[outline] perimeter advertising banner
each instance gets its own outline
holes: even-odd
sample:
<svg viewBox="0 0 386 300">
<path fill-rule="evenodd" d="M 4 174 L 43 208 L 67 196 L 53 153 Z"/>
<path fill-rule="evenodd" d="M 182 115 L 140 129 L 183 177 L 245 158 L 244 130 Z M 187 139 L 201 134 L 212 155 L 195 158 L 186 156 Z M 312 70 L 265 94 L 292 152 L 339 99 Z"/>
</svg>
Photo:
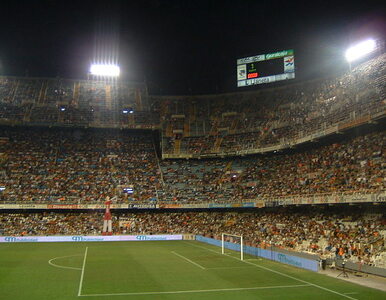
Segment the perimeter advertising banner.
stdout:
<svg viewBox="0 0 386 300">
<path fill-rule="evenodd" d="M 158 241 L 177 240 L 181 240 L 183 239 L 182 235 L 126 235 L 104 236 L 84 236 L 78 235 L 80 236 L 24 236 L 20 237 L 14 236 L 8 236 L 0 237 L 0 243 L 7 243 L 30 242 L 97 242 L 120 241 Z"/>
</svg>

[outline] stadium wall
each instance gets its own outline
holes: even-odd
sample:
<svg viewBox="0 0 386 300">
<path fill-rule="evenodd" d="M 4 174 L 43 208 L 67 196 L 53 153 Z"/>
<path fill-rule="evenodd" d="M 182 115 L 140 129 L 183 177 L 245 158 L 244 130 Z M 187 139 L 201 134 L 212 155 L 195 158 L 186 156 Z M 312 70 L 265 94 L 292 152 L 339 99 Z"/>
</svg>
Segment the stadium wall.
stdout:
<svg viewBox="0 0 386 300">
<path fill-rule="evenodd" d="M 300 268 L 310 270 L 316 272 L 318 271 L 319 263 L 318 259 L 315 256 L 315 260 L 311 259 L 307 259 L 293 254 L 291 255 L 276 251 L 272 250 L 263 249 L 249 246 L 244 246 L 244 253 L 259 257 L 283 263 L 294 266 Z M 221 241 L 214 239 L 201 236 L 202 235 L 197 235 L 195 240 L 205 243 L 221 247 Z M 224 247 L 231 250 L 240 251 L 239 246 L 236 244 L 225 242 Z"/>
</svg>

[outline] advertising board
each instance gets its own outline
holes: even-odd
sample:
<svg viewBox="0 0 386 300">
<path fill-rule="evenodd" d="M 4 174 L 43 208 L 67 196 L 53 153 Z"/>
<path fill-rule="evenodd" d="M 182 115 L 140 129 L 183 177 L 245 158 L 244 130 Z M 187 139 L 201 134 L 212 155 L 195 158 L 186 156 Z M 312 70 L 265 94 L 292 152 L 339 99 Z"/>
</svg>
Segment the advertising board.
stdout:
<svg viewBox="0 0 386 300">
<path fill-rule="evenodd" d="M 8 236 L 0 237 L 0 243 L 38 242 L 97 242 L 120 241 L 157 241 L 178 240 L 182 240 L 182 235 L 124 235 L 102 236 L 88 236 L 77 235 L 73 236 Z"/>
</svg>

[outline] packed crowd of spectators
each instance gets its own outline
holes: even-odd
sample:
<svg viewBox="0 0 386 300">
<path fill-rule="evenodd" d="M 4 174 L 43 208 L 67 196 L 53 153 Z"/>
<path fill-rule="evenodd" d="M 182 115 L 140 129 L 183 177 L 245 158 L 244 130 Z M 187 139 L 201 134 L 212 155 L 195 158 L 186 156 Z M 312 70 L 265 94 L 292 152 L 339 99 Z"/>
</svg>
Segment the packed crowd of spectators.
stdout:
<svg viewBox="0 0 386 300">
<path fill-rule="evenodd" d="M 75 129 L 19 128 L 1 127 L 0 135 L 3 139 L 0 151 L 5 158 L 0 175 L 1 181 L 0 185 L 6 188 L 0 194 L 1 201 L 12 203 L 80 203 L 84 204 L 103 201 L 107 194 L 111 196 L 117 195 L 117 202 L 140 201 L 155 201 L 157 197 L 156 189 L 159 184 L 159 171 L 152 139 L 148 134 L 128 134 L 123 131 L 111 130 Z M 126 187 L 131 187 L 135 190 L 133 194 L 122 193 Z"/>
<path fill-rule="evenodd" d="M 318 207 L 310 209 L 284 209 L 237 212 L 133 212 L 125 213 L 119 212 L 113 213 L 113 222 L 114 234 L 196 234 L 221 239 L 221 233 L 225 232 L 243 236 L 246 245 L 255 246 L 265 248 L 276 247 L 290 250 L 306 252 L 334 257 L 339 256 L 347 257 L 355 261 L 362 260 L 369 264 L 386 267 L 386 263 L 379 260 L 379 254 L 385 251 L 385 244 L 386 222 L 384 212 L 380 211 L 367 212 L 361 208 L 340 210 L 332 208 L 328 209 Z M 103 212 L 79 213 L 45 213 L 22 213 L 0 214 L 0 235 L 90 235 L 101 234 Z"/>
<path fill-rule="evenodd" d="M 199 160 L 164 160 L 161 164 L 163 174 L 165 195 L 168 201 L 193 203 L 198 200 L 204 202 L 236 202 L 294 195 L 311 195 L 325 193 L 358 192 L 376 192 L 385 190 L 385 157 L 384 146 L 386 142 L 385 131 L 380 131 L 350 139 L 342 140 L 338 143 L 317 147 L 311 150 L 285 154 L 275 153 L 271 155 L 221 159 Z"/>
<path fill-rule="evenodd" d="M 28 236 L 49 235 L 76 235 L 80 234 L 97 235 L 101 233 L 101 222 L 102 218 L 100 214 L 90 213 L 48 213 L 32 213 L 28 214 L 12 213 L 0 214 L 1 225 L 0 226 L 0 235 Z"/>
<path fill-rule="evenodd" d="M 82 204 L 97 203 L 106 196 L 115 196 L 118 203 L 144 202 L 201 203 L 235 203 L 257 201 L 266 201 L 270 199 L 291 196 L 301 196 L 349 192 L 353 193 L 380 192 L 385 190 L 385 155 L 384 148 L 386 136 L 384 131 L 377 131 L 353 138 L 348 136 L 336 143 L 290 152 L 245 157 L 199 160 L 168 160 L 158 161 L 156 150 L 152 135 L 143 133 L 136 133 L 119 130 L 72 129 L 25 128 L 0 127 L 1 146 L 0 154 L 2 158 L 0 185 L 5 188 L 0 193 L 0 202 L 13 203 L 78 203 Z M 122 193 L 123 189 L 131 186 L 135 189 L 133 194 Z"/>
<path fill-rule="evenodd" d="M 180 101 L 169 101 L 163 120 L 174 129 L 175 123 L 171 115 L 184 115 L 191 131 L 182 138 L 178 136 L 181 146 L 177 154 L 183 153 L 197 156 L 216 153 L 225 154 L 248 149 L 255 149 L 280 144 L 285 144 L 297 138 L 301 138 L 309 134 L 322 131 L 330 126 L 343 122 L 348 122 L 359 116 L 384 110 L 385 104 L 386 88 L 384 83 L 386 79 L 386 53 L 355 67 L 350 71 L 340 76 L 254 92 L 249 92 L 223 95 L 187 97 L 181 97 Z M 168 154 L 173 154 L 175 150 L 174 143 L 176 137 L 169 133 L 164 132 L 164 146 L 163 151 Z M 218 145 L 213 141 L 217 138 L 221 138 Z"/>
<path fill-rule="evenodd" d="M 11 203 L 23 202 L 96 203 L 106 195 L 117 195 L 117 202 L 142 201 L 165 201 L 178 203 L 211 202 L 237 202 L 285 196 L 342 192 L 376 192 L 385 190 L 384 152 L 385 132 L 377 132 L 330 145 L 293 153 L 207 160 L 174 160 L 158 162 L 155 144 L 150 134 L 141 132 L 136 135 L 122 131 L 75 129 L 71 130 L 1 127 L 0 136 L 8 141 L 1 144 L 0 155 L 7 158 L 2 165 L 0 183 L 4 190 L 0 191 L 0 201 Z M 124 114 L 120 109 L 125 106 L 127 111 L 147 105 L 140 87 L 92 81 L 0 77 L 0 120 L 38 123 L 43 120 L 48 124 L 76 124 L 101 126 L 119 124 L 150 126 L 159 119 L 163 124 L 163 153 L 180 153 L 201 154 L 215 152 L 224 153 L 257 148 L 294 138 L 300 131 L 303 136 L 323 124 L 324 128 L 347 117 L 354 118 L 357 112 L 366 113 L 373 108 L 385 110 L 386 53 L 355 67 L 351 72 L 338 77 L 252 92 L 206 96 L 192 96 L 171 101 L 163 99 L 152 104 L 155 114 L 149 110 Z M 122 186 L 134 186 L 134 195 L 121 194 Z"/>
</svg>

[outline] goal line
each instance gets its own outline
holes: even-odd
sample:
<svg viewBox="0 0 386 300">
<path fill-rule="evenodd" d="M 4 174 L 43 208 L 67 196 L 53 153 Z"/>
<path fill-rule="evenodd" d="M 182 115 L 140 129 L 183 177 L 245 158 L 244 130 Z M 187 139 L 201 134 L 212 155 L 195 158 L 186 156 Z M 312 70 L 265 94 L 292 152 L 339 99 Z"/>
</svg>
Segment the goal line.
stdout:
<svg viewBox="0 0 386 300">
<path fill-rule="evenodd" d="M 225 254 L 225 248 L 227 248 L 231 250 L 239 251 L 240 253 L 240 260 L 244 260 L 244 252 L 243 237 L 242 235 L 238 235 L 226 233 L 222 233 L 221 236 L 221 242 L 222 254 Z"/>
</svg>

